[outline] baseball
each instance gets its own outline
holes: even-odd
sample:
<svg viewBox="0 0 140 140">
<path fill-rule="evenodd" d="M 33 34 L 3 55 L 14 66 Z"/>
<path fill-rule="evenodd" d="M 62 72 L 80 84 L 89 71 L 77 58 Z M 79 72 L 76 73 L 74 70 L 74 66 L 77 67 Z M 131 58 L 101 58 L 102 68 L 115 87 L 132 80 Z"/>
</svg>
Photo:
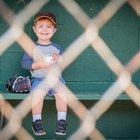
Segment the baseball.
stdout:
<svg viewBox="0 0 140 140">
<path fill-rule="evenodd" d="M 50 64 L 54 63 L 53 62 L 53 57 L 51 55 L 47 55 L 49 56 L 44 57 L 44 63 L 47 64 L 49 63 Z"/>
</svg>

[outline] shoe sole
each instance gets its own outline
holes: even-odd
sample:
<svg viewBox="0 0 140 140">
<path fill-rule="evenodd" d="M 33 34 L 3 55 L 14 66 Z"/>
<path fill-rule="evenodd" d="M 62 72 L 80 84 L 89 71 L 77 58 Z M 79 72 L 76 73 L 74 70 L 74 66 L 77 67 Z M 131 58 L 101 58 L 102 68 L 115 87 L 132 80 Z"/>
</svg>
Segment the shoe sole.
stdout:
<svg viewBox="0 0 140 140">
<path fill-rule="evenodd" d="M 65 133 L 63 133 L 55 132 L 56 135 L 63 136 L 67 134 Z"/>
<path fill-rule="evenodd" d="M 32 129 L 35 135 L 40 136 L 42 135 L 46 135 L 46 132 L 42 133 L 36 133 L 33 128 L 32 126 Z"/>
</svg>

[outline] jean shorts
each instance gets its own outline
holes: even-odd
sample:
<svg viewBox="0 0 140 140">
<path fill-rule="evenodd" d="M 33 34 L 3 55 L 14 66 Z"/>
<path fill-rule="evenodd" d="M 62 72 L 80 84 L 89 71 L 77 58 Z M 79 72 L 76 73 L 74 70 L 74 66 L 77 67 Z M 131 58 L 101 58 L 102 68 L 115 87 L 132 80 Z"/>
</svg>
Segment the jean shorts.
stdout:
<svg viewBox="0 0 140 140">
<path fill-rule="evenodd" d="M 47 95 L 52 96 L 56 93 L 55 89 L 49 89 L 48 91 L 48 87 L 44 84 L 46 83 L 43 84 L 44 78 L 32 78 L 31 83 L 31 90 L 40 89 L 44 90 L 45 91 Z M 65 82 L 63 78 L 61 77 L 60 76 L 60 80 L 64 85 L 65 83 Z M 42 83 L 42 84 L 41 85 L 41 83 Z M 38 86 L 40 87 L 37 87 Z"/>
</svg>

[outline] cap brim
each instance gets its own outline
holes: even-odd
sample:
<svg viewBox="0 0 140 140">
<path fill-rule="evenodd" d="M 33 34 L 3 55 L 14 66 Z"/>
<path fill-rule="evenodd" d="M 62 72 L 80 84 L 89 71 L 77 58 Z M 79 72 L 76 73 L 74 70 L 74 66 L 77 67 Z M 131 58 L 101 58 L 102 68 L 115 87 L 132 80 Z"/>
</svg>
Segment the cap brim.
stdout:
<svg viewBox="0 0 140 140">
<path fill-rule="evenodd" d="M 49 19 L 55 24 L 56 24 L 54 20 L 48 16 L 41 16 L 37 18 L 34 20 L 34 22 L 40 19 L 41 18 L 45 17 Z"/>
</svg>

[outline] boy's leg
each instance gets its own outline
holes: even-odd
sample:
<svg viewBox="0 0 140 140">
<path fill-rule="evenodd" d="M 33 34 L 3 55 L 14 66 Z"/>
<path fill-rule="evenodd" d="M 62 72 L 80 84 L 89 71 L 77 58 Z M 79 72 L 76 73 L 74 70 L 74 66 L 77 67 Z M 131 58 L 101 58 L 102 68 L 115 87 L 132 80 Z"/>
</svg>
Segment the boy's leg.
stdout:
<svg viewBox="0 0 140 140">
<path fill-rule="evenodd" d="M 45 95 L 47 93 L 44 93 L 44 91 L 37 89 L 39 90 L 35 90 L 32 94 L 32 115 L 41 114 L 42 113 L 42 109 Z"/>
<path fill-rule="evenodd" d="M 42 135 L 46 134 L 45 130 L 42 124 L 42 116 L 41 118 L 43 104 L 44 98 L 44 97 L 46 93 L 44 93 L 44 91 L 37 89 L 39 90 L 35 90 L 32 94 L 32 115 L 33 117 L 32 128 L 36 136 L 37 135 Z"/>
<path fill-rule="evenodd" d="M 55 134 L 60 135 L 66 135 L 66 131 L 67 123 L 66 119 L 67 113 L 67 107 L 66 98 L 63 94 L 62 96 L 63 93 L 56 93 L 54 94 L 56 103 L 57 115 L 57 125 L 56 123 L 57 127 L 56 125 L 56 130 Z"/>
<path fill-rule="evenodd" d="M 55 96 L 56 108 L 58 112 L 67 112 L 67 108 L 66 97 L 61 95 L 64 93 L 55 93 L 54 96 Z"/>
</svg>

